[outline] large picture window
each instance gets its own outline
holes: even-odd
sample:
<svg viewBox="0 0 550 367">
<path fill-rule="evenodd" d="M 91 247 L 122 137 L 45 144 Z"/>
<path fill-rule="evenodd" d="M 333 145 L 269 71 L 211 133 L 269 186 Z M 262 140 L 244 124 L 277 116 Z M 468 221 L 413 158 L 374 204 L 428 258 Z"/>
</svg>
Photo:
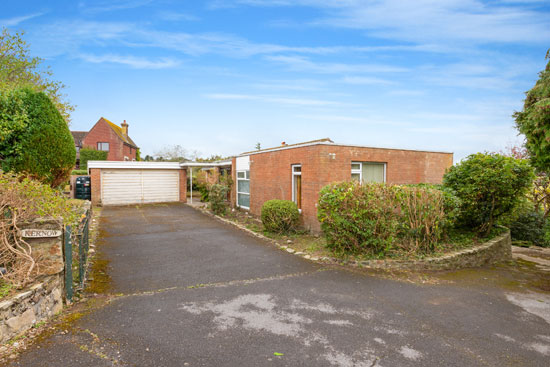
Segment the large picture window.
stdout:
<svg viewBox="0 0 550 367">
<path fill-rule="evenodd" d="M 292 165 L 292 201 L 296 203 L 297 207 L 301 210 L 302 204 L 302 196 L 301 194 L 302 192 L 301 187 L 302 189 L 301 169 L 301 165 Z"/>
<path fill-rule="evenodd" d="M 237 171 L 237 206 L 247 209 L 251 208 L 250 207 L 250 176 L 249 169 L 245 171 Z"/>
<path fill-rule="evenodd" d="M 357 181 L 361 183 L 382 183 L 386 182 L 386 163 L 372 162 L 351 162 L 351 176 L 352 180 Z"/>
</svg>

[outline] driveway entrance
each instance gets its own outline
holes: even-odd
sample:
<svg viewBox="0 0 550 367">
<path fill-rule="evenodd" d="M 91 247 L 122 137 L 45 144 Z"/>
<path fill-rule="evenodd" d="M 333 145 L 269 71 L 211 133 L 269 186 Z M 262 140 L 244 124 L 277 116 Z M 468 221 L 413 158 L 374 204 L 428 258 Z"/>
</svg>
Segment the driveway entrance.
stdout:
<svg viewBox="0 0 550 367">
<path fill-rule="evenodd" d="M 398 366 L 546 366 L 550 355 L 550 299 L 547 294 L 530 292 L 511 287 L 502 289 L 479 282 L 420 285 L 376 277 L 365 273 L 318 265 L 279 250 L 264 242 L 181 204 L 162 204 L 136 207 L 107 207 L 102 210 L 100 249 L 109 261 L 108 272 L 112 279 L 109 303 L 84 316 L 73 325 L 38 343 L 12 364 L 22 366 Z M 476 277 L 477 270 L 463 273 Z M 481 268 L 482 275 L 494 270 Z"/>
</svg>

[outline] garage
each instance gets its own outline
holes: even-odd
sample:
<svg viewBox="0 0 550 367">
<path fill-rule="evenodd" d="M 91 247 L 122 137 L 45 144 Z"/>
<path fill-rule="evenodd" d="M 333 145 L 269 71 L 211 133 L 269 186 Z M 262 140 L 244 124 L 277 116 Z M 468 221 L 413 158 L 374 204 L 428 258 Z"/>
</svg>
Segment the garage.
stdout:
<svg viewBox="0 0 550 367">
<path fill-rule="evenodd" d="M 182 168 L 178 162 L 125 162 L 91 161 L 87 163 L 92 177 L 92 197 L 99 196 L 102 205 L 117 205 L 138 204 L 180 201 L 180 195 L 185 195 L 180 184 L 186 185 Z"/>
</svg>

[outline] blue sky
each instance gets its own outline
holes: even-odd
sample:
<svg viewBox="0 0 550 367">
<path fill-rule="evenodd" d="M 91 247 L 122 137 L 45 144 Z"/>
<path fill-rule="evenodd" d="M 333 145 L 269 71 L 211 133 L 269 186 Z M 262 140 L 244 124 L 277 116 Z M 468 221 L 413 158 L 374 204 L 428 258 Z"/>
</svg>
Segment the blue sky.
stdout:
<svg viewBox="0 0 550 367">
<path fill-rule="evenodd" d="M 545 64 L 545 54 L 550 45 L 550 5 L 548 1 L 526 0 L 513 1 L 447 0 L 239 0 L 183 1 L 171 0 L 21 1 L 3 0 L 0 6 L 0 25 L 13 30 L 24 30 L 33 54 L 44 58 L 58 79 L 67 85 L 68 99 L 78 107 L 72 116 L 71 130 L 88 130 L 102 115 L 117 124 L 127 119 L 131 136 L 142 149 L 142 155 L 151 154 L 165 146 L 178 144 L 190 151 L 197 150 L 204 156 L 212 154 L 230 155 L 253 149 L 257 141 L 264 147 L 328 137 L 337 142 L 372 146 L 451 151 L 455 153 L 455 161 L 477 151 L 494 151 L 521 141 L 513 127 L 512 113 L 522 107 L 525 92 L 533 86 Z"/>
</svg>

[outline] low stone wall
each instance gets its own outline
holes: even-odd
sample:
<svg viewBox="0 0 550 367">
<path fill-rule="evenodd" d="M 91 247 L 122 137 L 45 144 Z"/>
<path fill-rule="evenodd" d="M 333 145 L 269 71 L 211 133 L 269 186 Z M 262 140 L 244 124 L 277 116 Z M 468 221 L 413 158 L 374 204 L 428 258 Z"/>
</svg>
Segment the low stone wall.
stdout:
<svg viewBox="0 0 550 367">
<path fill-rule="evenodd" d="M 35 324 L 41 321 L 46 320 L 58 313 L 63 309 L 63 292 L 64 288 L 63 279 L 63 273 L 46 277 L 41 282 L 34 285 L 27 290 L 19 293 L 10 299 L 0 302 L 0 344 L 5 342 L 29 329 Z"/>
<path fill-rule="evenodd" d="M 464 268 L 479 267 L 484 265 L 488 265 L 512 259 L 510 231 L 506 231 L 505 233 L 489 241 L 474 247 L 454 252 L 438 257 L 432 257 L 416 260 L 379 260 L 357 261 L 349 261 L 348 264 L 369 268 L 378 269 L 397 269 L 420 270 L 451 270 Z M 341 262 L 341 260 L 324 258 L 332 262 Z"/>
</svg>

